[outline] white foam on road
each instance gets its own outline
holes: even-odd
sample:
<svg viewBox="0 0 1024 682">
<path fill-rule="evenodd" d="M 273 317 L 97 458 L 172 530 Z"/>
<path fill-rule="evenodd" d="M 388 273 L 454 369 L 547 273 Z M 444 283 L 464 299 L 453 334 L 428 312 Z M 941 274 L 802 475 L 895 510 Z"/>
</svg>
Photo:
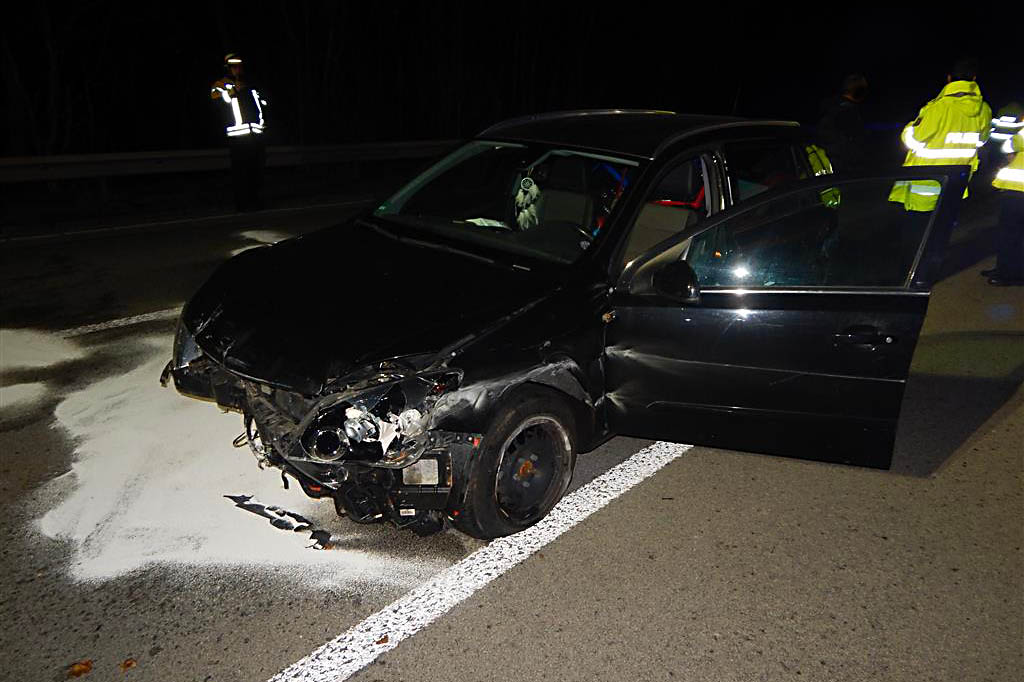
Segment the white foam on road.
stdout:
<svg viewBox="0 0 1024 682">
<path fill-rule="evenodd" d="M 13 369 L 31 369 L 51 366 L 60 362 L 77 359 L 83 355 L 83 351 L 75 344 L 53 335 L 28 329 L 0 329 L 0 372 L 6 372 Z"/>
<path fill-rule="evenodd" d="M 680 456 L 692 446 L 657 442 L 562 499 L 548 516 L 533 527 L 512 536 L 495 540 L 315 651 L 309 656 L 275 675 L 270 682 L 339 682 L 348 678 L 400 643 L 439 618 L 455 606 L 559 537 L 568 530 Z"/>
<path fill-rule="evenodd" d="M 44 383 L 23 383 L 6 386 L 0 386 L 0 416 L 7 416 L 24 410 L 40 402 L 48 394 Z"/>
<path fill-rule="evenodd" d="M 8 383 L 10 371 L 44 369 L 60 363 L 80 358 L 83 354 L 78 346 L 53 335 L 27 329 L 0 329 L 0 418 L 9 418 L 17 416 L 38 405 L 49 393 L 45 382 L 37 381 L 14 383 Z"/>
<path fill-rule="evenodd" d="M 284 491 L 278 470 L 260 471 L 248 450 L 231 448 L 231 440 L 242 430 L 239 416 L 222 414 L 214 405 L 184 398 L 171 388 L 162 388 L 157 380 L 170 352 L 170 339 L 149 339 L 151 359 L 130 372 L 101 380 L 69 395 L 55 409 L 56 422 L 75 442 L 75 459 L 71 472 L 49 483 L 41 498 L 60 501 L 38 521 L 38 528 L 48 536 L 74 543 L 69 573 L 82 581 L 108 580 L 140 568 L 157 565 L 191 568 L 226 567 L 283 570 L 297 583 L 320 585 L 364 584 L 405 587 L 419 583 L 452 563 L 441 559 L 414 559 L 377 552 L 344 549 L 345 538 L 331 540 L 340 549 L 312 550 L 309 533 L 282 532 L 263 518 L 240 509 L 223 495 L 251 495 L 265 505 L 273 505 L 302 515 L 322 528 L 356 530 L 356 526 L 336 516 L 331 502 L 310 500 L 295 485 Z"/>
</svg>

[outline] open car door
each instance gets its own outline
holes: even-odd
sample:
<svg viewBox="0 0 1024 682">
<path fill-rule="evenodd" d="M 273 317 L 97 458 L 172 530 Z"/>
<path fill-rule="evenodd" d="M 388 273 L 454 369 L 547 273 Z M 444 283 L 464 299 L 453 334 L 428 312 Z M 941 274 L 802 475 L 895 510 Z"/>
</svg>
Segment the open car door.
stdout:
<svg viewBox="0 0 1024 682">
<path fill-rule="evenodd" d="M 765 193 L 654 247 L 627 264 L 612 295 L 613 314 L 606 330 L 606 389 L 609 425 L 617 433 L 718 447 L 886 468 L 891 462 L 896 426 L 911 359 L 968 176 L 967 166 L 902 168 L 887 175 L 819 177 Z M 936 197 L 936 208 L 927 212 L 908 211 L 887 199 L 895 183 L 908 183 Z"/>
</svg>

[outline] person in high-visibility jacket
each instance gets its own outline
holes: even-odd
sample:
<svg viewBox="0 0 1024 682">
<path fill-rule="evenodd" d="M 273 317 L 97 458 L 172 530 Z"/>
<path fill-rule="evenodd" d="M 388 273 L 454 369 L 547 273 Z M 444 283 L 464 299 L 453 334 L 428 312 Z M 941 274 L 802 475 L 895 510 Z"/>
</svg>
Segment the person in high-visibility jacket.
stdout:
<svg viewBox="0 0 1024 682">
<path fill-rule="evenodd" d="M 825 149 L 818 145 L 814 144 L 805 144 L 805 151 L 811 171 L 816 178 L 825 175 L 831 175 L 833 171 L 832 163 Z M 833 208 L 838 207 L 841 201 L 841 195 L 839 189 L 833 187 L 821 191 L 820 194 L 822 201 L 825 205 Z"/>
<path fill-rule="evenodd" d="M 971 59 L 961 59 L 947 77 L 947 84 L 938 95 L 921 109 L 916 119 L 904 127 L 901 138 L 908 151 L 902 166 L 959 165 L 970 165 L 972 175 L 978 166 L 978 150 L 988 139 L 991 122 L 991 108 L 983 99 L 976 80 L 977 62 Z M 890 194 L 889 201 L 903 204 L 905 211 L 930 212 L 936 207 L 940 190 L 939 182 L 932 180 L 897 181 Z"/>
<path fill-rule="evenodd" d="M 1002 107 L 992 119 L 990 139 L 994 145 L 1001 145 L 1019 131 L 1024 130 L 1024 107 L 1019 102 L 1013 101 Z"/>
<path fill-rule="evenodd" d="M 1009 162 L 998 171 L 992 184 L 998 191 L 1000 211 L 996 268 L 984 271 L 981 273 L 989 277 L 988 282 L 994 285 L 1024 285 L 1024 130 L 1018 130 L 1014 135 L 1004 140 L 1001 151 L 1009 156 Z"/>
<path fill-rule="evenodd" d="M 972 174 L 978 168 L 978 150 L 988 139 L 992 108 L 983 100 L 976 81 L 977 61 L 972 59 L 960 59 L 947 77 L 947 83 L 936 98 L 926 104 L 915 119 L 904 127 L 900 138 L 907 150 L 903 166 L 968 165 Z M 901 250 L 891 254 L 895 274 L 901 277 L 908 274 L 917 254 L 933 211 L 938 203 L 941 187 L 937 180 L 898 180 L 893 186 L 888 198 L 895 211 L 892 229 L 900 231 Z"/>
<path fill-rule="evenodd" d="M 223 59 L 226 75 L 212 84 L 210 92 L 211 101 L 219 108 L 230 153 L 236 208 L 241 211 L 252 210 L 262 208 L 263 171 L 265 163 L 265 150 L 263 139 L 266 130 L 265 109 L 267 103 L 263 96 L 243 78 L 243 61 L 240 55 L 231 52 Z"/>
</svg>

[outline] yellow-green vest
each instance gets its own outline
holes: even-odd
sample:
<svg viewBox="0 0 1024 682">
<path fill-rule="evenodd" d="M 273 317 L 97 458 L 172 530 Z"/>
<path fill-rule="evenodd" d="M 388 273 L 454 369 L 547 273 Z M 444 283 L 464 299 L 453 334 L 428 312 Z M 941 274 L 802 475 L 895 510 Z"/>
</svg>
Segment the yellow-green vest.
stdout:
<svg viewBox="0 0 1024 682">
<path fill-rule="evenodd" d="M 938 165 L 970 165 L 972 175 L 978 165 L 977 150 L 987 141 L 992 117 L 989 105 L 983 101 L 977 82 L 960 80 L 947 83 L 938 96 L 921 109 L 917 118 L 903 129 L 901 139 L 908 150 L 903 165 L 907 167 Z M 902 203 L 907 210 L 930 211 L 935 208 L 941 188 L 938 182 L 933 180 L 895 182 L 888 201 Z"/>
<path fill-rule="evenodd" d="M 1004 142 L 1001 148 L 1004 153 L 1011 155 L 1009 164 L 999 170 L 992 184 L 995 188 L 1020 192 L 1024 192 L 1024 152 L 1024 130 L 1021 130 Z"/>
</svg>

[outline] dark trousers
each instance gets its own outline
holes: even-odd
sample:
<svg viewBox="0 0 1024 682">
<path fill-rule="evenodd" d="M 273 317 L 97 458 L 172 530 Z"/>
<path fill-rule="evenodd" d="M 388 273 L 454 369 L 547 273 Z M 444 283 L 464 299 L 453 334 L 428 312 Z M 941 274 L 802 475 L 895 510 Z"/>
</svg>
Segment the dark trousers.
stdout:
<svg viewBox="0 0 1024 682">
<path fill-rule="evenodd" d="M 997 260 L 996 264 L 997 276 L 1002 279 L 1013 280 L 1024 280 L 1024 192 L 1005 190 L 999 192 L 999 229 L 997 239 Z"/>
<path fill-rule="evenodd" d="M 232 178 L 236 209 L 240 211 L 259 210 L 263 208 L 263 183 L 265 160 L 265 147 L 261 140 L 252 139 L 248 136 L 244 136 L 229 142 Z"/>
</svg>

